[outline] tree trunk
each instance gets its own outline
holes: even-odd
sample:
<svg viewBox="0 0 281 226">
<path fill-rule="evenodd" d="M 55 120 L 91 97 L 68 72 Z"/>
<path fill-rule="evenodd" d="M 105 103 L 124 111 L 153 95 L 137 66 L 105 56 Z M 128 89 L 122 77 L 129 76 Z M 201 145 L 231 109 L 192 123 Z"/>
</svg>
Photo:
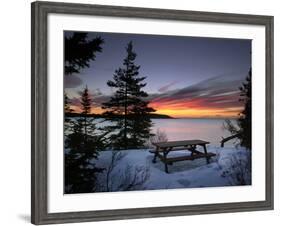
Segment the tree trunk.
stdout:
<svg viewBox="0 0 281 226">
<path fill-rule="evenodd" d="M 127 148 L 127 83 L 126 81 L 125 88 L 125 96 L 124 111 L 124 144 L 126 150 Z M 128 70 L 128 65 L 127 67 L 127 72 Z M 127 78 L 127 75 L 126 76 Z"/>
</svg>

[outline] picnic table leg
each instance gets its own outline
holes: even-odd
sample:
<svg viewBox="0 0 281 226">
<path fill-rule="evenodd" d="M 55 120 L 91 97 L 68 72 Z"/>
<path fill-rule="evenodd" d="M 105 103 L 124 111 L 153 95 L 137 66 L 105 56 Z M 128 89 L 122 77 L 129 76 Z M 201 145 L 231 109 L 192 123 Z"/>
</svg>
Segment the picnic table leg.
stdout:
<svg viewBox="0 0 281 226">
<path fill-rule="evenodd" d="M 169 173 L 168 170 L 168 164 L 166 158 L 167 160 L 167 156 L 169 152 L 170 151 L 165 149 L 163 152 L 163 161 L 165 165 L 165 172 L 168 173 Z"/>
<path fill-rule="evenodd" d="M 163 154 L 164 158 L 165 170 L 166 173 L 168 173 L 168 165 L 166 161 L 166 158 L 168 153 L 165 151 Z"/>
<path fill-rule="evenodd" d="M 195 153 L 194 151 L 196 150 L 196 145 L 191 145 L 189 149 L 187 150 L 191 151 L 191 155 L 192 157 L 196 154 Z M 192 160 L 193 160 L 193 159 L 192 158 Z"/>
<path fill-rule="evenodd" d="M 154 163 L 156 163 L 156 159 L 158 155 L 158 152 L 159 148 L 157 146 L 154 154 L 154 157 L 152 161 Z"/>
<path fill-rule="evenodd" d="M 206 157 L 206 161 L 208 165 L 209 163 L 209 159 L 207 151 L 206 144 L 203 145 L 205 155 Z"/>
</svg>

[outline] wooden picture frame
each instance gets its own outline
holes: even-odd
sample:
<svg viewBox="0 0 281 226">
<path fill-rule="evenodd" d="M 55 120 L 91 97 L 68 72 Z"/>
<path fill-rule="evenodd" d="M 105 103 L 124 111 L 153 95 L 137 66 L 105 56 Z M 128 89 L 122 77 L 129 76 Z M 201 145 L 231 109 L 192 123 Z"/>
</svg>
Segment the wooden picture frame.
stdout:
<svg viewBox="0 0 281 226">
<path fill-rule="evenodd" d="M 273 209 L 273 97 L 273 16 L 267 16 L 219 13 L 174 10 L 110 6 L 79 4 L 48 2 L 35 2 L 31 4 L 32 10 L 32 88 L 31 96 L 32 98 L 32 161 L 32 192 L 31 208 L 32 216 L 31 220 L 33 224 L 40 224 L 63 223 L 94 221 L 125 219 L 176 216 L 184 215 L 205 214 L 247 211 L 268 210 Z M 264 201 L 255 201 L 228 203 L 173 206 L 165 206 L 141 208 L 88 211 L 48 213 L 48 185 L 47 181 L 48 177 L 47 172 L 48 146 L 48 107 L 47 103 L 48 81 L 48 60 L 47 62 L 48 46 L 47 38 L 48 32 L 48 15 L 51 14 L 67 14 L 79 16 L 79 15 L 113 17 L 138 18 L 179 21 L 189 21 L 219 23 L 236 24 L 259 25 L 265 27 L 266 41 L 266 55 L 265 57 L 266 79 L 266 144 L 265 158 L 266 166 L 265 173 L 266 177 L 265 190 L 266 192 Z"/>
</svg>

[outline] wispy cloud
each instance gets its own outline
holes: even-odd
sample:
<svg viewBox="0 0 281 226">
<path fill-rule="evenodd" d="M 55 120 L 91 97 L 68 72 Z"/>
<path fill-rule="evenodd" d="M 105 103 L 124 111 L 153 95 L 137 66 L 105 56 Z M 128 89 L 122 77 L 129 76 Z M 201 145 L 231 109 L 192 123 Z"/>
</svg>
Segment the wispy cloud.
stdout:
<svg viewBox="0 0 281 226">
<path fill-rule="evenodd" d="M 185 87 L 180 89 L 168 90 L 175 82 L 169 84 L 160 88 L 158 93 L 149 94 L 147 99 L 152 107 L 156 109 L 160 113 L 164 113 L 177 115 L 178 114 L 189 116 L 189 114 L 202 114 L 203 111 L 205 116 L 221 116 L 225 115 L 236 116 L 241 109 L 243 104 L 239 100 L 240 93 L 239 89 L 244 79 L 240 77 L 235 78 L 222 76 L 216 76 L 193 85 Z M 98 89 L 94 90 L 89 90 L 92 96 L 94 109 L 98 109 L 101 110 L 102 103 L 107 102 L 110 98 L 109 94 L 104 94 Z M 71 101 L 74 106 L 78 107 L 80 106 L 80 102 L 79 98 L 73 98 Z"/>
<path fill-rule="evenodd" d="M 229 77 L 221 76 L 217 76 L 206 80 L 204 80 L 196 84 L 179 89 L 173 90 L 168 91 L 164 93 L 159 93 L 151 94 L 149 98 L 152 107 L 156 108 L 159 111 L 167 109 L 180 110 L 197 109 L 195 110 L 212 109 L 216 109 L 216 111 L 229 111 L 229 109 L 236 109 L 230 112 L 237 111 L 242 107 L 242 103 L 238 101 L 240 92 L 239 91 L 239 85 L 240 87 L 244 79 L 238 78 Z"/>
<path fill-rule="evenodd" d="M 177 83 L 177 81 L 173 81 L 168 84 L 159 88 L 158 91 L 160 92 L 164 92 L 168 91 L 170 87 Z"/>
</svg>

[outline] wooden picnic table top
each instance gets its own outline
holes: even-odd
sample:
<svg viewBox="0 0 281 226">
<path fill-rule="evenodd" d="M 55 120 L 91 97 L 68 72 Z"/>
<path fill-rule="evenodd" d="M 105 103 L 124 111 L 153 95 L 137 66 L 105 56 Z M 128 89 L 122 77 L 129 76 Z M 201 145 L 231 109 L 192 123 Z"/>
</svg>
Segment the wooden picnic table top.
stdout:
<svg viewBox="0 0 281 226">
<path fill-rule="evenodd" d="M 211 143 L 206 141 L 200 140 L 182 140 L 180 141 L 173 141 L 163 142 L 155 143 L 153 144 L 159 148 L 169 148 L 185 146 L 192 145 L 203 145 Z"/>
</svg>

